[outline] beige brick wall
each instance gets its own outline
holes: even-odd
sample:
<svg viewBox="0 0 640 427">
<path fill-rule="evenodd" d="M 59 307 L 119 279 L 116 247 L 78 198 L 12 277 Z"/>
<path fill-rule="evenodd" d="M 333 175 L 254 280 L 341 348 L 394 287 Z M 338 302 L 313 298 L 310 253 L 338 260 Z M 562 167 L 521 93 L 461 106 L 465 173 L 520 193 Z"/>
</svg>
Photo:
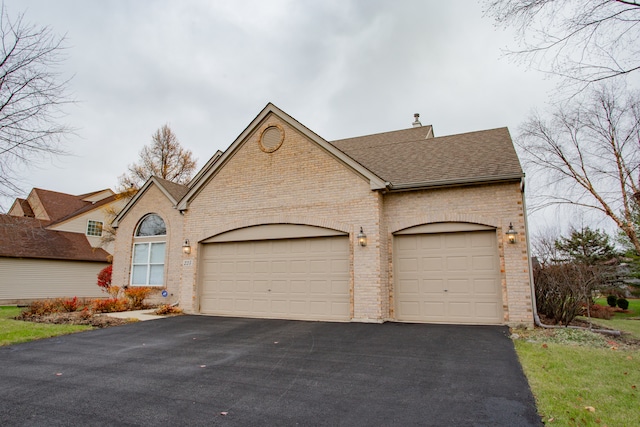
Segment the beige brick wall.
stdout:
<svg viewBox="0 0 640 427">
<path fill-rule="evenodd" d="M 390 277 L 390 305 L 389 316 L 393 319 L 393 261 L 391 251 L 394 232 L 417 225 L 441 222 L 463 222 L 476 223 L 496 227 L 502 279 L 504 318 L 505 323 L 515 325 L 521 324 L 532 325 L 533 321 L 524 213 L 519 183 L 483 185 L 443 189 L 437 189 L 386 194 L 384 220 L 387 225 L 387 248 Z M 511 222 L 518 233 L 516 245 L 507 243 L 505 232 Z"/>
<path fill-rule="evenodd" d="M 166 299 L 156 294 L 149 302 L 173 303 L 177 301 L 180 295 L 181 269 L 183 257 L 182 250 L 183 239 L 182 234 L 182 215 L 173 206 L 171 202 L 153 183 L 145 193 L 129 211 L 119 224 L 115 245 L 113 264 L 112 283 L 118 287 L 130 284 L 131 258 L 134 232 L 141 219 L 148 214 L 153 213 L 157 214 L 164 220 L 167 230 L 165 261 L 165 279 L 166 289 L 169 295 Z"/>
<path fill-rule="evenodd" d="M 394 318 L 393 299 L 393 233 L 412 226 L 445 221 L 479 223 L 496 228 L 502 278 L 504 321 L 509 324 L 532 324 L 532 315 L 522 198 L 518 183 L 475 186 L 384 194 L 370 190 L 369 182 L 275 115 L 268 115 L 207 182 L 189 204 L 182 216 L 158 189 L 152 186 L 120 223 L 114 258 L 114 284 L 128 283 L 133 232 L 139 220 L 148 213 L 155 212 L 165 219 L 169 232 L 168 240 L 167 287 L 186 312 L 198 313 L 198 262 L 202 241 L 224 232 L 254 225 L 284 223 L 319 226 L 349 233 L 351 244 L 350 258 L 351 278 L 351 315 L 354 321 L 378 322 Z M 279 149 L 271 153 L 262 152 L 258 142 L 261 132 L 270 125 L 278 125 L 285 131 L 285 140 Z M 519 234 L 517 245 L 505 244 L 505 233 L 511 221 Z M 355 240 L 361 226 L 368 237 L 367 247 L 360 247 Z M 185 237 L 191 241 L 192 254 L 183 256 L 180 245 Z"/>
<path fill-rule="evenodd" d="M 185 214 L 184 236 L 195 243 L 226 231 L 253 225 L 273 223 L 288 223 L 320 226 L 350 233 L 352 280 L 352 318 L 363 321 L 379 321 L 383 316 L 380 303 L 384 298 L 382 274 L 384 269 L 379 254 L 381 247 L 379 230 L 381 205 L 381 196 L 370 190 L 369 182 L 341 163 L 319 146 L 273 115 L 269 115 L 258 128 L 234 154 L 190 204 Z M 258 139 L 262 130 L 273 124 L 281 125 L 285 133 L 285 139 L 281 147 L 273 153 L 265 153 L 259 148 Z M 183 266 L 184 283 L 180 303 L 192 303 L 184 309 L 197 313 L 197 269 Z M 361 226 L 369 238 L 368 246 L 362 248 L 353 242 Z M 198 248 L 194 247 L 193 258 L 198 259 Z"/>
</svg>

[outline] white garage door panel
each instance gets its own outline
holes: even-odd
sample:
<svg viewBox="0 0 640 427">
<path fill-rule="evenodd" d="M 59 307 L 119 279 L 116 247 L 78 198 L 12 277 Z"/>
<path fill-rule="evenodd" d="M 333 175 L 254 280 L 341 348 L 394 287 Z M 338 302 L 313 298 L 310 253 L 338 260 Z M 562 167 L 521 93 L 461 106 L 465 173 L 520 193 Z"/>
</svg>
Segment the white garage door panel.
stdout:
<svg viewBox="0 0 640 427">
<path fill-rule="evenodd" d="M 395 235 L 394 268 L 396 279 L 395 284 L 396 316 L 397 320 L 423 322 L 497 324 L 503 322 L 501 283 L 495 231 L 465 231 L 465 232 L 405 235 Z"/>
<path fill-rule="evenodd" d="M 201 313 L 220 315 L 313 320 L 350 320 L 349 263 L 349 242 L 347 237 L 316 237 L 305 239 L 290 239 L 242 242 L 209 243 L 203 246 L 203 263 L 200 302 Z"/>
</svg>

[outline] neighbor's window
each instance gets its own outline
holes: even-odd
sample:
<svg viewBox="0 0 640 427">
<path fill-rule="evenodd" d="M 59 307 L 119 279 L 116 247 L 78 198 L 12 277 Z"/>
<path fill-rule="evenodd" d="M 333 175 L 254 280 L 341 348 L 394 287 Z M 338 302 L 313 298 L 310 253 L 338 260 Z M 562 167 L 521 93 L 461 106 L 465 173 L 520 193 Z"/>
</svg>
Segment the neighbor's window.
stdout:
<svg viewBox="0 0 640 427">
<path fill-rule="evenodd" d="M 86 234 L 88 236 L 93 236 L 102 237 L 103 223 L 104 222 L 92 220 L 88 220 L 88 222 Z"/>
<path fill-rule="evenodd" d="M 164 221 L 157 214 L 152 214 L 145 217 L 140 223 L 135 233 L 134 240 L 132 262 L 131 286 L 164 286 L 164 269 L 166 242 L 166 227 Z"/>
</svg>

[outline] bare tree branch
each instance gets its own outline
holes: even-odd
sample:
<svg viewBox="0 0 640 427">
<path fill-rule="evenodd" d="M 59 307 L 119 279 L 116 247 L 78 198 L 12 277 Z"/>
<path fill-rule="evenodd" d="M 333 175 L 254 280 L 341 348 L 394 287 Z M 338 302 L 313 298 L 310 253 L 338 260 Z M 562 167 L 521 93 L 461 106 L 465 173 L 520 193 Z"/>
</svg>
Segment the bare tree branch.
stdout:
<svg viewBox="0 0 640 427">
<path fill-rule="evenodd" d="M 65 80 L 54 70 L 63 61 L 64 37 L 55 36 L 49 27 L 38 27 L 27 24 L 23 21 L 23 15 L 19 15 L 14 19 L 10 18 L 3 4 L 0 13 L 0 196 L 12 196 L 21 191 L 20 168 L 49 156 L 65 154 L 62 144 L 62 137 L 72 130 L 59 122 L 64 115 L 61 107 L 72 102 L 65 94 L 69 80 Z"/>
<path fill-rule="evenodd" d="M 625 233 L 640 254 L 640 242 L 632 223 L 633 196 L 638 193 L 638 168 L 640 161 L 640 94 L 630 93 L 618 86 L 611 85 L 592 91 L 589 101 L 562 105 L 550 113 L 550 119 L 544 120 L 536 114 L 524 124 L 517 142 L 524 155 L 525 165 L 531 168 L 533 178 L 544 191 L 533 196 L 532 211 L 553 205 L 570 205 L 582 207 L 601 213 L 613 220 L 617 227 Z"/>
<path fill-rule="evenodd" d="M 515 28 L 520 49 L 512 50 L 507 53 L 511 57 L 541 71 L 562 77 L 563 85 L 579 93 L 594 83 L 627 75 L 640 70 L 640 2 L 628 0 L 485 0 L 485 15 L 493 18 L 498 26 Z"/>
</svg>

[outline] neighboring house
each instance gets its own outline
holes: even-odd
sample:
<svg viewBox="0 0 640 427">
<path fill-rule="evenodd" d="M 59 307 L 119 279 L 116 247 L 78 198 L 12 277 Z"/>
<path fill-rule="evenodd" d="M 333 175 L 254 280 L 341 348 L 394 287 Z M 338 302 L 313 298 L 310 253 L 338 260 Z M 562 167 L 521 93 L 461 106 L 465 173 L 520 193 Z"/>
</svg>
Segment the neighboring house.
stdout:
<svg viewBox="0 0 640 427">
<path fill-rule="evenodd" d="M 63 193 L 34 188 L 26 199 L 16 199 L 8 213 L 0 215 L 0 304 L 21 304 L 37 299 L 64 297 L 100 297 L 104 295 L 96 284 L 98 272 L 110 263 L 112 245 L 100 248 L 103 227 L 110 220 L 108 209 L 120 210 L 125 202 L 108 189 L 77 196 Z"/>
<path fill-rule="evenodd" d="M 522 171 L 507 128 L 434 138 L 431 126 L 422 126 L 416 117 L 413 128 L 329 142 L 269 103 L 223 154 L 218 152 L 186 187 L 155 178 L 150 179 L 117 216 L 113 224 L 118 230 L 114 251 L 113 284 L 155 286 L 166 291 L 165 302 L 178 302 L 186 312 L 223 316 L 366 322 L 401 321 L 476 324 L 533 324 Z M 517 232 L 514 244 L 508 243 L 509 232 Z"/>
</svg>

